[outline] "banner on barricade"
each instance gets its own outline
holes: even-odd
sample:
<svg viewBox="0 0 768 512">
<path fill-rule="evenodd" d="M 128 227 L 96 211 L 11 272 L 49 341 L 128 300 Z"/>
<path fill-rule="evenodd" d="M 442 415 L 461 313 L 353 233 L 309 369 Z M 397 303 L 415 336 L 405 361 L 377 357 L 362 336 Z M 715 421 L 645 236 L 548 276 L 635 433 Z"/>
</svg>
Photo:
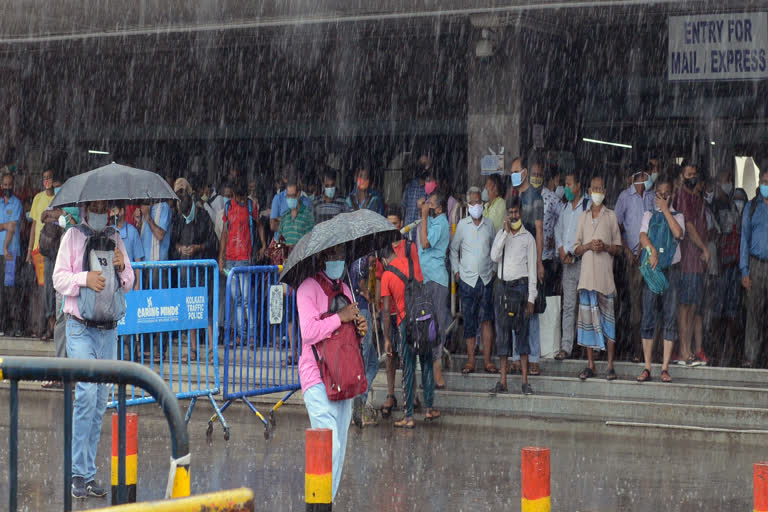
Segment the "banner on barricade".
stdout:
<svg viewBox="0 0 768 512">
<path fill-rule="evenodd" d="M 127 309 L 125 318 L 118 323 L 118 335 L 162 332 L 182 330 L 202 329 L 208 327 L 208 299 L 205 287 L 191 287 L 189 288 L 178 288 L 139 290 L 135 290 L 126 294 Z"/>
</svg>

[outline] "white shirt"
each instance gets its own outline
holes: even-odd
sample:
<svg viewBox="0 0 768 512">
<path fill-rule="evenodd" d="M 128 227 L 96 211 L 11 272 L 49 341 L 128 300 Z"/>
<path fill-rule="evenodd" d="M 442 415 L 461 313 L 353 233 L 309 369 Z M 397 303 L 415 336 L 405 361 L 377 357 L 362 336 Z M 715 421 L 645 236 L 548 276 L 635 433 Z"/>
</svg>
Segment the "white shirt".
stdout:
<svg viewBox="0 0 768 512">
<path fill-rule="evenodd" d="M 499 277 L 505 281 L 513 281 L 524 277 L 528 277 L 528 302 L 535 302 L 537 295 L 537 251 L 535 238 L 522 225 L 518 233 L 508 233 L 503 229 L 498 232 L 494 240 L 491 251 L 491 258 L 493 262 L 499 262 Z M 504 259 L 501 263 L 503 254 Z"/>
<path fill-rule="evenodd" d="M 471 217 L 467 217 L 458 222 L 453 240 L 450 246 L 450 256 L 451 266 L 454 273 L 459 272 L 461 280 L 473 288 L 476 286 L 479 277 L 486 286 L 492 280 L 494 269 L 490 257 L 490 252 L 494 237 L 493 221 L 481 216 L 481 223 L 476 225 Z"/>
<path fill-rule="evenodd" d="M 580 217 L 585 211 L 589 211 L 592 205 L 591 199 L 583 197 L 578 202 L 574 209 L 572 202 L 568 202 L 563 206 L 555 228 L 556 247 L 559 256 L 559 248 L 562 247 L 565 253 L 573 255 L 574 253 L 576 237 Z"/>
</svg>

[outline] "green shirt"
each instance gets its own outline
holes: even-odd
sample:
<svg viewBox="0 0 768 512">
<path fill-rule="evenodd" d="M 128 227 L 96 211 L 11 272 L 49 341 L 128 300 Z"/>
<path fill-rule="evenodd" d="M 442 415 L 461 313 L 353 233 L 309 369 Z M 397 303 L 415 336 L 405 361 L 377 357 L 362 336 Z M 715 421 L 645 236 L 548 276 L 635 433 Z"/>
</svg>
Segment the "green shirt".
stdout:
<svg viewBox="0 0 768 512">
<path fill-rule="evenodd" d="M 503 226 L 506 214 L 505 199 L 498 197 L 493 201 L 485 204 L 483 216 L 489 219 L 493 223 L 494 231 L 497 232 L 503 228 Z"/>
<path fill-rule="evenodd" d="M 280 218 L 278 234 L 283 236 L 287 245 L 293 246 L 307 233 L 314 227 L 314 218 L 311 210 L 302 204 L 300 204 L 295 218 L 292 217 L 290 209 Z"/>
</svg>

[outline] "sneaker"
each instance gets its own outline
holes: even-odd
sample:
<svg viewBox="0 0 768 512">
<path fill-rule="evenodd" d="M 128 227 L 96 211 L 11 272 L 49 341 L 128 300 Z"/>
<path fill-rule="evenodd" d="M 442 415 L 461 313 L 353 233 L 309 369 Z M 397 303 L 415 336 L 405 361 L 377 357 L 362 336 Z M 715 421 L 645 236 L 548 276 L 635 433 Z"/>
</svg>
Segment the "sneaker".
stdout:
<svg viewBox="0 0 768 512">
<path fill-rule="evenodd" d="M 694 364 L 694 366 L 707 366 L 709 362 L 709 360 L 705 353 L 703 351 L 699 351 L 696 355 L 696 363 L 698 363 L 699 364 Z"/>
<path fill-rule="evenodd" d="M 522 384 L 522 394 L 527 395 L 531 395 L 534 393 L 530 384 Z"/>
<path fill-rule="evenodd" d="M 363 410 L 363 416 L 362 421 L 363 427 L 368 426 L 372 426 L 377 425 L 378 421 L 378 411 L 370 405 L 366 405 Z"/>
<path fill-rule="evenodd" d="M 72 480 L 72 487 L 71 494 L 73 498 L 80 499 L 85 499 L 88 495 L 88 491 L 84 478 L 75 476 Z"/>
<path fill-rule="evenodd" d="M 363 413 L 363 402 L 361 396 L 354 397 L 352 412 L 352 420 L 355 425 L 359 428 L 363 428 L 363 421 L 362 417 Z"/>
<path fill-rule="evenodd" d="M 682 359 L 679 359 L 673 363 L 680 366 L 687 366 L 688 364 L 688 362 L 686 360 Z"/>
<path fill-rule="evenodd" d="M 23 332 L 21 330 L 17 330 L 16 332 L 15 330 L 14 336 L 18 338 L 19 337 L 23 337 Z"/>
<path fill-rule="evenodd" d="M 91 480 L 85 484 L 86 489 L 89 496 L 94 497 L 104 497 L 108 494 L 106 488 L 101 487 L 97 484 L 95 480 Z"/>
</svg>

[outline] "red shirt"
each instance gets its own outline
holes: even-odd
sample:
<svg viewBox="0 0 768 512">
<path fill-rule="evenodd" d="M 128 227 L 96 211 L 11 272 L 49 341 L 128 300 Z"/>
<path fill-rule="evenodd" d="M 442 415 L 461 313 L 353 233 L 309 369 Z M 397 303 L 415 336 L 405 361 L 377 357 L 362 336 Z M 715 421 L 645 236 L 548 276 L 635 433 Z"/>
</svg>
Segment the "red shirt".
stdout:
<svg viewBox="0 0 768 512">
<path fill-rule="evenodd" d="M 395 300 L 392 306 L 392 311 L 397 313 L 397 322 L 399 326 L 405 314 L 405 283 L 396 275 L 390 271 L 384 271 L 381 280 L 381 296 L 384 297 L 388 296 Z M 401 271 L 407 277 L 409 277 L 409 267 L 408 260 L 404 257 L 397 257 L 392 261 L 391 265 Z M 419 281 L 424 281 L 419 276 L 414 269 L 415 278 Z"/>
<path fill-rule="evenodd" d="M 228 204 L 223 213 L 223 219 L 227 228 L 227 245 L 225 251 L 225 259 L 228 261 L 246 261 L 250 260 L 252 251 L 251 230 L 251 224 L 248 218 L 248 210 L 247 206 L 240 205 L 233 199 Z M 258 219 L 258 207 L 252 203 L 252 215 L 254 226 Z"/>
<path fill-rule="evenodd" d="M 423 277 L 420 265 L 416 244 L 415 242 L 411 244 L 411 258 L 413 262 L 414 270 L 414 275 L 417 280 L 423 281 Z M 393 243 L 392 246 L 396 256 L 396 258 L 405 258 L 406 241 L 403 240 L 398 243 Z M 381 282 L 385 270 L 379 259 L 377 260 L 375 274 L 377 280 Z M 395 305 L 394 302 L 391 306 L 391 315 L 396 313 Z M 404 274 L 408 275 L 407 268 L 408 270 L 407 259 L 406 262 Z M 384 296 L 383 291 L 381 296 Z"/>
<path fill-rule="evenodd" d="M 707 233 L 707 225 L 705 216 L 703 199 L 698 195 L 688 192 L 685 187 L 681 187 L 678 194 L 676 210 L 683 214 L 686 223 L 692 223 L 705 246 L 708 240 Z M 701 259 L 702 252 L 695 244 L 687 232 L 680 244 L 681 254 L 681 271 L 687 273 L 704 273 L 707 267 Z"/>
</svg>

